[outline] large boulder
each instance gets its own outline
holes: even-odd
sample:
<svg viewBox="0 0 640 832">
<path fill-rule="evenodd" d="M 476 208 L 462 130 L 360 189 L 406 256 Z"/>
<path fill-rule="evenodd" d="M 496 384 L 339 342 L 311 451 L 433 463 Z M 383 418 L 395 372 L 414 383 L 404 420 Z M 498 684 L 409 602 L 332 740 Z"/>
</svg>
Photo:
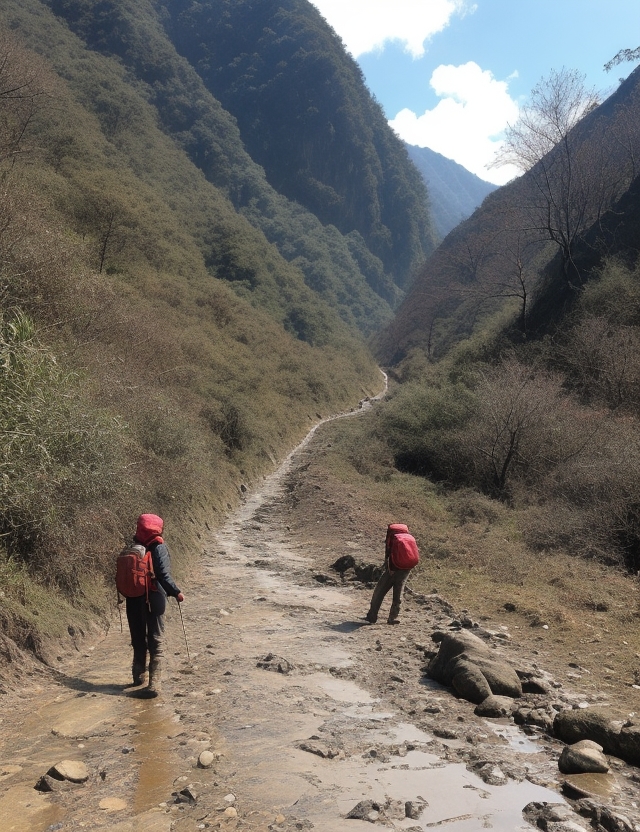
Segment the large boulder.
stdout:
<svg viewBox="0 0 640 832">
<path fill-rule="evenodd" d="M 589 709 L 575 709 L 562 711 L 556 715 L 553 725 L 553 732 L 556 737 L 567 743 L 571 744 L 584 740 L 591 740 L 601 745 L 605 753 L 620 758 L 633 765 L 640 766 L 640 726 L 631 724 L 622 725 L 614 716 L 604 711 L 597 711 Z"/>
<path fill-rule="evenodd" d="M 605 753 L 617 756 L 619 748 L 617 739 L 620 732 L 620 727 L 606 711 L 598 711 L 587 709 L 570 709 L 558 713 L 554 719 L 553 730 L 555 736 L 568 744 L 574 744 L 583 740 L 592 740 L 602 747 Z"/>
<path fill-rule="evenodd" d="M 522 688 L 520 680 L 514 668 L 505 661 L 497 657 L 492 649 L 483 641 L 472 633 L 465 631 L 444 635 L 440 643 L 439 650 L 428 666 L 427 675 L 442 684 L 453 687 L 460 696 L 476 704 L 481 703 L 492 694 L 514 698 L 522 696 Z"/>
<path fill-rule="evenodd" d="M 600 773 L 605 773 L 609 772 L 609 766 L 601 745 L 590 740 L 583 740 L 571 745 L 565 746 L 559 759 L 558 767 L 561 772 L 565 774 Z"/>
</svg>

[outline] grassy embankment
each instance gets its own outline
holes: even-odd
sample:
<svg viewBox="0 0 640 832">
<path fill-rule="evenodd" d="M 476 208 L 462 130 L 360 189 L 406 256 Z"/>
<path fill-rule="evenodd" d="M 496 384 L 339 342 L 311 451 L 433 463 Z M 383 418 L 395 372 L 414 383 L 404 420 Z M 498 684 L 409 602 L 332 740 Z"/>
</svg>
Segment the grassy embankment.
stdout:
<svg viewBox="0 0 640 832">
<path fill-rule="evenodd" d="M 40 47 L 52 60 L 39 57 L 10 35 L 3 42 L 3 80 L 21 79 L 22 98 L 3 100 L 0 260 L 0 388 L 1 451 L 0 580 L 3 586 L 0 654 L 10 657 L 15 643 L 49 659 L 51 639 L 72 639 L 111 613 L 113 558 L 142 510 L 164 515 L 178 578 L 184 576 L 207 528 L 214 527 L 240 495 L 240 485 L 260 478 L 322 416 L 344 409 L 378 388 L 380 375 L 360 339 L 346 328 L 336 313 L 305 286 L 301 273 L 236 212 L 224 193 L 206 181 L 178 146 L 158 128 L 156 114 L 116 62 L 90 53 L 51 17 Z M 224 248 L 227 266 L 260 288 L 258 302 L 246 290 L 241 298 L 210 262 L 217 245 Z M 128 119 L 113 123 L 114 103 L 128 110 Z M 26 34 L 36 18 L 20 21 Z M 286 324 L 295 318 L 305 332 Z"/>
</svg>

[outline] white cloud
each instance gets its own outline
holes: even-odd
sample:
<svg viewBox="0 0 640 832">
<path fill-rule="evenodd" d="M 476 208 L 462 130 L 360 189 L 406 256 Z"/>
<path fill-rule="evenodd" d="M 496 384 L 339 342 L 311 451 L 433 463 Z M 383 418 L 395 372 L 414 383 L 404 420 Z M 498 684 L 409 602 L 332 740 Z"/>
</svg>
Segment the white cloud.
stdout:
<svg viewBox="0 0 640 832">
<path fill-rule="evenodd" d="M 415 57 L 424 55 L 424 42 L 447 26 L 452 16 L 475 10 L 468 0 L 312 0 L 313 4 L 340 36 L 354 57 L 382 48 L 385 42 L 395 40 L 403 42 L 407 51 Z"/>
<path fill-rule="evenodd" d="M 460 66 L 441 65 L 433 72 L 430 83 L 435 92 L 441 99 L 434 109 L 426 111 L 420 116 L 408 109 L 401 110 L 390 123 L 398 135 L 409 144 L 430 148 L 455 161 L 482 178 L 503 185 L 518 173 L 517 169 L 509 167 L 487 170 L 501 144 L 500 136 L 508 124 L 517 121 L 519 105 L 508 95 L 508 82 L 496 80 L 490 71 L 483 71 L 474 61 Z"/>
</svg>

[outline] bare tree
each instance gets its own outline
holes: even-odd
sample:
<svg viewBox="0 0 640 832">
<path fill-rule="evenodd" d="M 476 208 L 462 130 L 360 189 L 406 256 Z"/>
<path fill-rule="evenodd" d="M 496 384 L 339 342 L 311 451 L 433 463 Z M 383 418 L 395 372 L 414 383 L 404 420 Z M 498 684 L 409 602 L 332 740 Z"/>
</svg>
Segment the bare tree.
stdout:
<svg viewBox="0 0 640 832">
<path fill-rule="evenodd" d="M 598 106 L 598 94 L 585 86 L 584 76 L 574 70 L 554 71 L 533 89 L 529 104 L 522 109 L 518 122 L 508 128 L 504 145 L 493 165 L 513 164 L 525 172 L 529 190 L 527 210 L 530 226 L 543 239 L 552 240 L 560 250 L 566 278 L 570 285 L 579 277 L 574 260 L 574 251 L 577 242 L 588 228 L 610 207 L 615 197 L 620 193 L 623 181 L 629 181 L 629 173 L 613 150 L 614 142 L 608 135 L 605 120 L 595 119 L 585 128 L 584 117 Z"/>
<path fill-rule="evenodd" d="M 41 60 L 34 54 L 29 52 L 12 37 L 4 32 L 0 32 L 0 162 L 12 161 L 24 148 L 24 139 L 28 128 L 37 112 L 45 103 L 49 95 L 48 90 L 51 80 Z"/>
<path fill-rule="evenodd" d="M 571 427 L 573 413 L 562 390 L 562 378 L 552 373 L 523 365 L 514 358 L 507 358 L 499 365 L 480 372 L 476 388 L 477 412 L 464 440 L 472 446 L 472 453 L 477 468 L 491 489 L 500 497 L 507 495 L 510 481 L 517 476 L 530 481 L 538 481 L 558 463 L 579 454 L 591 438 L 575 434 Z"/>
</svg>

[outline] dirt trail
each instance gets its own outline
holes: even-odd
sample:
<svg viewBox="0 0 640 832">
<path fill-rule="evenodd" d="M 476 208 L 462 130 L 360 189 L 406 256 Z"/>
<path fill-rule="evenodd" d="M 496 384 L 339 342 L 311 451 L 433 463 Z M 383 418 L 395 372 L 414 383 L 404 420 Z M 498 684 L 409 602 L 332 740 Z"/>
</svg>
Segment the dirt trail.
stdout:
<svg viewBox="0 0 640 832">
<path fill-rule="evenodd" d="M 442 827 L 452 832 L 475 832 L 483 828 L 508 831 L 533 829 L 522 817 L 522 808 L 531 801 L 563 802 L 557 784 L 558 743 L 525 735 L 511 723 L 475 718 L 472 707 L 422 675 L 430 632 L 450 623 L 451 611 L 438 596 L 408 597 L 400 627 L 366 626 L 362 620 L 371 589 L 319 576 L 313 545 L 286 527 L 286 496 L 295 480 L 303 476 L 311 435 L 240 509 L 206 547 L 200 579 L 191 586 L 183 607 L 192 661 L 187 663 L 181 624 L 174 604 L 168 612 L 168 668 L 162 699 L 144 701 L 127 696 L 131 650 L 117 623 L 104 639 L 50 676 L 38 674 L 3 711 L 0 727 L 0 829 L 4 832 L 105 829 L 115 832 L 179 832 L 211 828 L 259 830 L 370 830 L 372 824 L 413 831 Z M 89 771 L 88 782 L 46 794 L 33 787 L 50 766 L 64 759 L 84 761 Z M 593 785 L 629 810 L 636 791 L 627 767 L 619 765 L 613 776 Z M 215 760 L 208 769 L 197 765 L 200 752 L 211 749 Z M 359 803 L 358 818 L 345 818 Z"/>
</svg>

